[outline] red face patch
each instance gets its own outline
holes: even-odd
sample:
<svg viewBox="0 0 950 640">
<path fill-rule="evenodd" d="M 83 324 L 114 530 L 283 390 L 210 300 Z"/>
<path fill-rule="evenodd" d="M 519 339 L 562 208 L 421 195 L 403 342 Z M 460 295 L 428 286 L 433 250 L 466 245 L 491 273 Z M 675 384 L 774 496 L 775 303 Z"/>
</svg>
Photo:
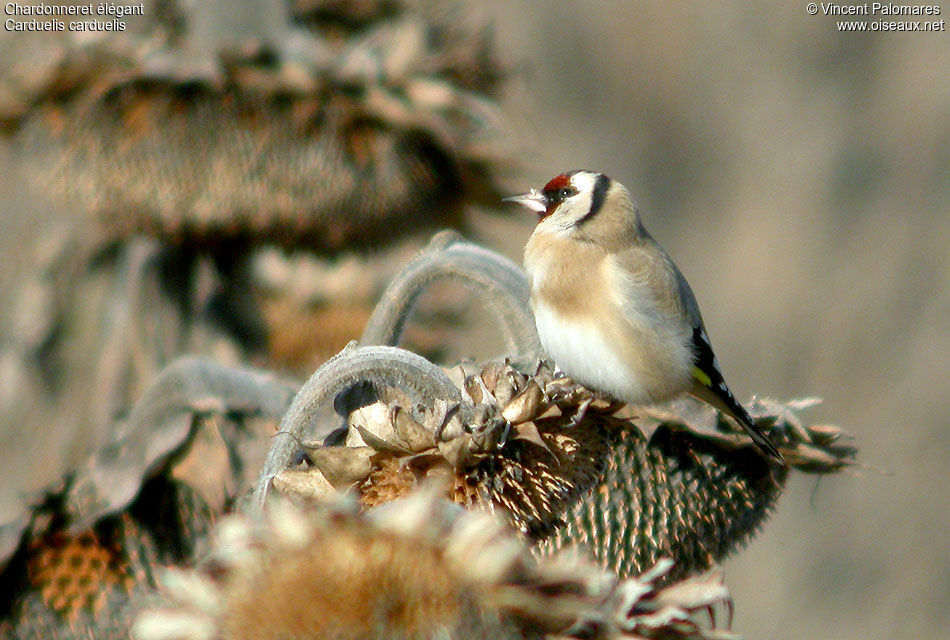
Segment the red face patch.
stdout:
<svg viewBox="0 0 950 640">
<path fill-rule="evenodd" d="M 577 193 L 577 189 L 572 186 L 570 178 L 577 172 L 569 172 L 557 176 L 550 180 L 543 188 L 542 193 L 546 202 L 546 209 L 543 213 L 539 214 L 539 221 L 553 214 L 565 198 L 569 197 Z"/>
<path fill-rule="evenodd" d="M 551 179 L 544 187 L 542 191 L 545 193 L 555 192 L 559 190 L 570 186 L 570 176 L 567 174 L 561 174 Z"/>
</svg>

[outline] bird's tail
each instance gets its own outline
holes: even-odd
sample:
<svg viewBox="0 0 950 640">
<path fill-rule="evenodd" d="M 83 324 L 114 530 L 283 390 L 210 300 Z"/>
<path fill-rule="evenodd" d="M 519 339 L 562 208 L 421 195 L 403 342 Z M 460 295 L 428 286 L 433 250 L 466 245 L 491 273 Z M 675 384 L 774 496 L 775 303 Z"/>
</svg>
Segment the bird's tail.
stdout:
<svg viewBox="0 0 950 640">
<path fill-rule="evenodd" d="M 782 464 L 787 464 L 784 458 L 775 446 L 755 423 L 753 418 L 748 412 L 736 399 L 732 393 L 724 383 L 712 387 L 704 384 L 702 380 L 697 379 L 690 390 L 691 394 L 713 406 L 732 418 L 743 428 L 757 446 L 770 456 Z"/>
</svg>

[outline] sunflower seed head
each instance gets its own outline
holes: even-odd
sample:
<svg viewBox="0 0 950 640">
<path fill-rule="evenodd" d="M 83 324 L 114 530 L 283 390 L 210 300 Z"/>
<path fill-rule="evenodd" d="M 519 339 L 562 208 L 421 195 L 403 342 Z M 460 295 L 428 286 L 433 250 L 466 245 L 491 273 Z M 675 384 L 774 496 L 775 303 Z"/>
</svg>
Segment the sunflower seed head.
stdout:
<svg viewBox="0 0 950 640">
<path fill-rule="evenodd" d="M 578 620 L 597 622 L 595 638 L 615 637 L 615 580 L 580 555 L 567 553 L 539 562 L 509 528 L 490 514 L 466 511 L 439 498 L 440 491 L 418 490 L 404 498 L 359 515 L 346 500 L 331 499 L 303 511 L 292 505 L 275 502 L 260 521 L 237 513 L 218 524 L 234 529 L 233 520 L 250 536 L 237 539 L 218 534 L 211 555 L 241 558 L 227 565 L 205 562 L 176 576 L 137 613 L 132 636 L 140 640 L 257 637 L 405 637 L 451 640 L 464 638 L 537 639 L 542 632 L 564 633 Z M 226 546 L 237 543 L 237 554 Z"/>
<path fill-rule="evenodd" d="M 728 555 L 754 535 L 774 507 L 790 470 L 773 468 L 752 448 L 750 439 L 727 430 L 736 428 L 706 404 L 684 398 L 662 407 L 627 407 L 617 414 L 633 416 L 614 423 L 604 469 L 588 499 L 578 503 L 565 517 L 573 526 L 557 529 L 554 535 L 540 544 L 547 553 L 570 544 L 585 544 L 600 561 L 623 577 L 646 571 L 666 557 L 676 562 L 657 582 L 664 583 L 710 568 L 715 561 Z M 837 471 L 853 464 L 855 449 L 816 443 L 794 410 L 783 404 L 771 401 L 769 410 L 758 404 L 754 414 L 760 426 L 790 454 L 787 458 L 792 468 L 800 472 L 825 473 Z M 548 387 L 562 403 L 569 398 L 575 402 L 582 396 L 558 382 Z M 598 403 L 592 401 L 587 409 L 596 415 Z"/>
<path fill-rule="evenodd" d="M 774 468 L 710 406 L 684 398 L 662 407 L 627 407 L 595 394 L 563 377 L 555 377 L 549 364 L 540 363 L 531 376 L 502 359 L 455 377 L 467 396 L 481 400 L 464 417 L 458 403 L 440 399 L 427 406 L 404 408 L 391 398 L 362 407 L 349 414 L 350 443 L 359 443 L 358 465 L 334 473 L 324 460 L 313 460 L 337 489 L 353 485 L 365 508 L 407 495 L 418 482 L 438 478 L 445 482 L 446 495 L 460 504 L 500 512 L 525 539 L 537 544 L 539 553 L 548 554 L 572 545 L 585 545 L 603 565 L 623 578 L 656 567 L 665 567 L 662 557 L 676 562 L 655 580 L 665 584 L 710 567 L 752 537 L 775 504 L 789 470 Z M 848 466 L 855 451 L 841 444 L 834 428 L 805 429 L 795 411 L 779 402 L 760 403 L 754 406 L 758 424 L 782 445 L 793 468 L 808 472 L 832 472 Z"/>
<path fill-rule="evenodd" d="M 497 174 L 509 153 L 504 120 L 495 101 L 503 74 L 489 30 L 457 6 L 450 12 L 436 7 L 444 2 L 404 0 L 380 2 L 363 14 L 358 27 L 320 8 L 256 0 L 244 11 L 215 2 L 176 4 L 177 26 L 163 18 L 162 3 L 146 2 L 145 15 L 130 22 L 130 31 L 85 42 L 38 37 L 43 55 L 16 54 L 0 73 L 0 130 L 16 137 L 26 169 L 42 188 L 84 211 L 107 241 L 141 235 L 214 246 L 237 238 L 328 252 L 386 244 L 420 226 L 459 225 L 464 201 L 474 200 L 493 205 L 500 199 Z"/>
</svg>

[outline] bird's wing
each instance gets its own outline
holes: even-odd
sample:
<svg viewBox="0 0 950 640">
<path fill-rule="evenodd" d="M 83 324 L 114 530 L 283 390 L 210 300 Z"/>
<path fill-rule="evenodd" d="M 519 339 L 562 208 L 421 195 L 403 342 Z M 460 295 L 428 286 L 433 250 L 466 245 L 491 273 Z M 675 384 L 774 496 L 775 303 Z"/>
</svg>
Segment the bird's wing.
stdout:
<svg viewBox="0 0 950 640">
<path fill-rule="evenodd" d="M 656 264 L 653 271 L 660 276 L 654 279 L 657 299 L 663 302 L 671 311 L 675 309 L 691 328 L 694 363 L 691 373 L 693 381 L 690 393 L 735 419 L 761 449 L 784 464 L 784 458 L 758 427 L 749 413 L 735 397 L 724 380 L 718 360 L 714 353 L 694 294 L 686 279 L 663 249 L 654 243 Z M 666 290 L 666 295 L 660 292 L 661 287 Z"/>
<path fill-rule="evenodd" d="M 649 312 L 658 316 L 656 320 L 665 323 L 679 323 L 685 317 L 692 326 L 695 318 L 701 326 L 702 321 L 692 293 L 678 269 L 662 248 L 650 239 L 645 238 L 643 243 L 612 255 L 619 268 L 618 273 L 623 273 L 627 281 L 624 294 L 626 301 L 640 312 Z M 685 287 L 685 296 L 681 287 Z"/>
</svg>

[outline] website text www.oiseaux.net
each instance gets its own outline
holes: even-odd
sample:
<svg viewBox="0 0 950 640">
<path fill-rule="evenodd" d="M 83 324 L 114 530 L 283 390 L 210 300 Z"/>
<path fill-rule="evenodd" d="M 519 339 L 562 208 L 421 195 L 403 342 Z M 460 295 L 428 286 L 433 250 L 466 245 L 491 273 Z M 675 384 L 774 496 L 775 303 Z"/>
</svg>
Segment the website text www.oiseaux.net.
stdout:
<svg viewBox="0 0 950 640">
<path fill-rule="evenodd" d="M 835 16 L 841 18 L 851 18 L 861 16 L 872 18 L 861 20 L 848 19 L 835 21 L 838 31 L 875 32 L 885 31 L 924 32 L 946 31 L 945 19 L 935 19 L 943 14 L 940 5 L 903 5 L 887 3 L 861 3 L 857 4 L 829 2 L 811 3 L 806 4 L 806 11 L 811 15 Z M 917 17 L 918 19 L 910 19 L 896 20 L 897 17 Z"/>
</svg>

